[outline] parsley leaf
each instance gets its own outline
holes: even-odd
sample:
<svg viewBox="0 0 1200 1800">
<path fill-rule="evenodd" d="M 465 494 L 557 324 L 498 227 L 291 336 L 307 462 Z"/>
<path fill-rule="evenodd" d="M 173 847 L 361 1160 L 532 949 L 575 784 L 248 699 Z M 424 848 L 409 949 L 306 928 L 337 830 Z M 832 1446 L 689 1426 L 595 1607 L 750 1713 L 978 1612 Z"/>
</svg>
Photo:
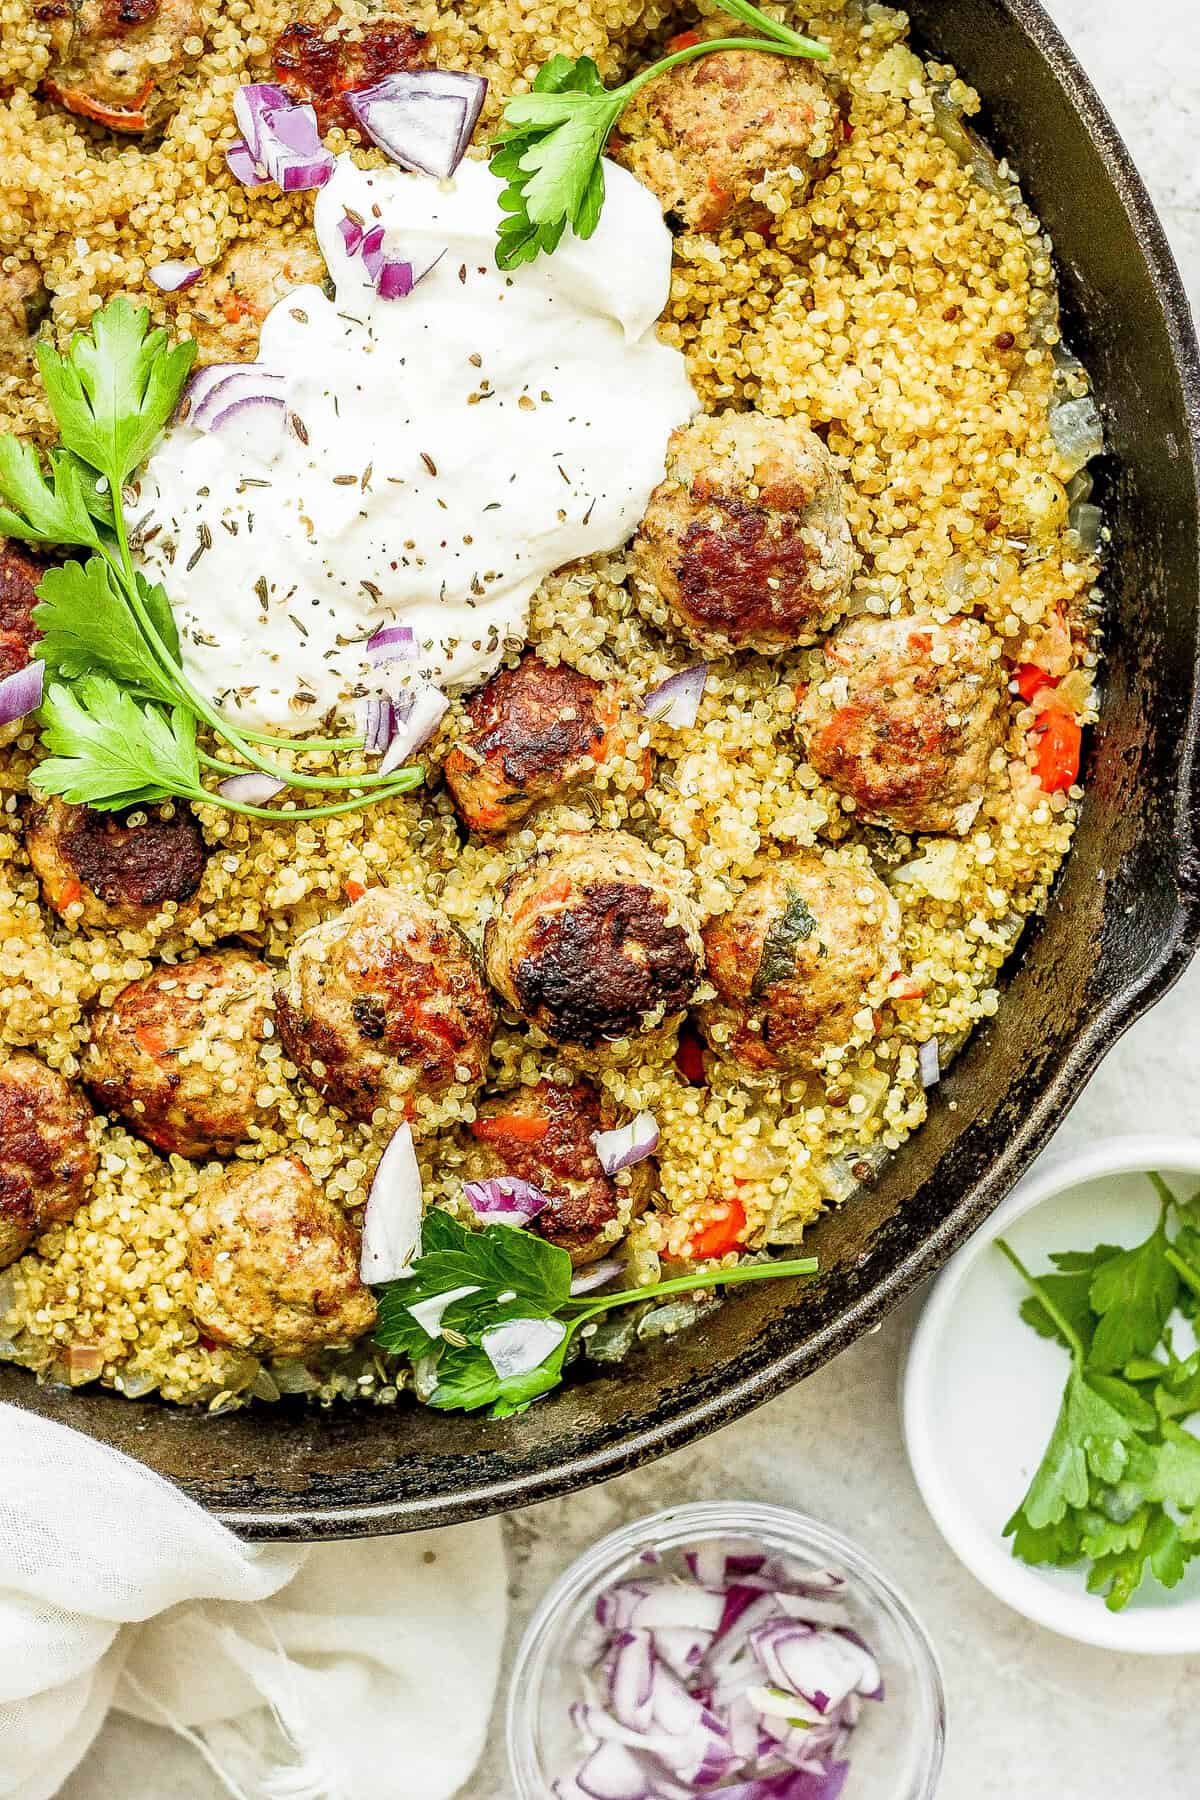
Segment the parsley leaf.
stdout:
<svg viewBox="0 0 1200 1800">
<path fill-rule="evenodd" d="M 27 542 L 99 547 L 97 527 L 85 495 L 85 487 L 78 463 L 61 452 L 52 452 L 49 458 L 50 472 L 48 477 L 34 448 L 9 434 L 0 435 L 0 534 Z"/>
<path fill-rule="evenodd" d="M 119 487 L 142 462 L 173 413 L 194 360 L 196 346 L 190 339 L 169 347 L 165 330 L 149 330 L 149 313 L 118 296 L 95 315 L 88 330 L 74 337 L 65 355 L 43 340 L 36 346 L 39 369 L 64 447 Z"/>
<path fill-rule="evenodd" d="M 427 1403 L 435 1409 L 472 1411 L 488 1405 L 493 1419 L 514 1416 L 525 1411 L 533 1401 L 560 1383 L 568 1339 L 564 1337 L 562 1343 L 538 1366 L 522 1375 L 499 1377 L 483 1349 L 474 1346 L 449 1347 L 442 1353 L 437 1366 L 438 1383 Z"/>
<path fill-rule="evenodd" d="M 39 602 L 32 616 L 42 636 L 38 651 L 50 670 L 68 682 L 90 674 L 105 674 L 132 693 L 172 704 L 179 698 L 173 682 L 149 648 L 108 561 L 97 555 L 84 564 L 70 563 L 48 570 L 38 585 Z M 150 586 L 139 573 L 135 578 L 142 601 L 173 657 L 179 654 L 179 638 L 169 603 L 161 586 Z"/>
<path fill-rule="evenodd" d="M 1169 1248 L 1163 1213 L 1153 1233 L 1142 1244 L 1103 1261 L 1092 1279 L 1089 1295 L 1091 1310 L 1099 1316 L 1088 1359 L 1099 1369 L 1117 1369 L 1137 1356 L 1148 1356 L 1160 1340 L 1163 1328 L 1178 1296 L 1179 1279 L 1166 1254 Z"/>
<path fill-rule="evenodd" d="M 41 710 L 44 742 L 52 754 L 38 765 L 34 779 L 39 788 L 75 804 L 87 804 L 105 811 L 201 793 L 193 718 L 179 706 L 167 713 L 155 706 L 141 706 L 108 675 L 90 675 L 69 686 L 57 682 L 50 686 Z"/>
</svg>

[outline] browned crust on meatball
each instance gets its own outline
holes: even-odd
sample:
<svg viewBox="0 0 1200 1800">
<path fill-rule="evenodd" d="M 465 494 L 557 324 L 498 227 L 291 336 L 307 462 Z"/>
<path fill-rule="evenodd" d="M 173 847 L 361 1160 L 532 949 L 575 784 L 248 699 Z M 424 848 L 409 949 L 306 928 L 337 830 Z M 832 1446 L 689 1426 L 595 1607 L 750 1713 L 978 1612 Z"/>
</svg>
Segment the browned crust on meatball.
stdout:
<svg viewBox="0 0 1200 1800">
<path fill-rule="evenodd" d="M 219 263 L 205 273 L 202 279 L 179 294 L 179 311 L 189 318 L 189 331 L 199 345 L 199 362 L 252 360 L 257 356 L 261 324 L 277 301 L 303 284 L 323 285 L 329 276 L 313 229 L 260 224 L 252 238 L 236 241 Z"/>
<path fill-rule="evenodd" d="M 273 977 L 266 965 L 244 952 L 233 950 L 204 955 L 187 964 L 162 966 L 128 985 L 94 1021 L 92 1039 L 84 1064 L 84 1076 L 100 1110 L 121 1116 L 135 1133 L 164 1152 L 197 1159 L 209 1153 L 227 1154 L 249 1138 L 260 1113 L 257 1096 L 262 1074 L 258 1057 L 273 996 Z"/>
<path fill-rule="evenodd" d="M 459 814 L 470 829 L 489 834 L 503 831 L 527 816 L 534 806 L 593 774 L 599 765 L 624 747 L 618 724 L 620 708 L 616 693 L 566 664 L 549 665 L 531 651 L 515 667 L 503 669 L 466 702 L 468 729 L 445 758 L 443 773 Z"/>
<path fill-rule="evenodd" d="M 16 1052 L 0 1064 L 0 1269 L 13 1261 L 52 1223 L 70 1218 L 83 1202 L 96 1167 L 97 1156 L 90 1129 L 91 1113 L 84 1098 L 59 1074 L 31 1055 Z"/>
<path fill-rule="evenodd" d="M 299 20 L 286 27 L 276 40 L 272 61 L 277 81 L 294 100 L 314 105 L 321 135 L 336 126 L 348 131 L 360 128 L 344 96 L 350 90 L 367 86 L 394 72 L 429 67 L 430 55 L 427 32 L 396 18 L 362 22 L 361 36 L 351 40 L 336 34 L 340 16 L 334 11 L 317 20 Z"/>
<path fill-rule="evenodd" d="M 605 1226 L 622 1217 L 626 1225 L 644 1211 L 654 1183 L 654 1164 L 648 1159 L 627 1170 L 627 1185 L 621 1186 L 603 1171 L 592 1136 L 617 1124 L 617 1109 L 610 1095 L 588 1082 L 561 1083 L 545 1080 L 484 1102 L 470 1131 L 476 1142 L 477 1169 L 481 1175 L 510 1175 L 533 1184 L 551 1201 L 529 1227 L 549 1242 L 568 1251 L 577 1267 L 596 1260 L 615 1247 L 615 1240 L 601 1234 Z M 546 1126 L 543 1135 L 536 1137 L 505 1127 L 518 1120 Z"/>
<path fill-rule="evenodd" d="M 856 619 L 841 628 L 824 644 L 824 682 L 845 679 L 847 697 L 839 704 L 826 693 L 821 680 L 801 693 L 797 721 L 810 763 L 834 787 L 853 798 L 863 817 L 914 832 L 956 832 L 969 828 L 982 797 L 991 755 L 1003 737 L 1005 713 L 1004 687 L 998 664 L 988 662 L 980 624 L 967 618 L 941 623 L 917 616 L 909 619 Z M 935 641 L 946 656 L 934 661 Z"/>
<path fill-rule="evenodd" d="M 203 1330 L 220 1344 L 286 1357 L 346 1345 L 372 1328 L 376 1315 L 375 1300 L 358 1275 L 359 1235 L 339 1208 L 318 1189 L 305 1165 L 293 1156 L 278 1156 L 256 1165 L 237 1163 L 203 1184 L 189 1223 L 190 1306 Z"/>
<path fill-rule="evenodd" d="M 0 540 L 0 680 L 27 666 L 32 657 L 32 650 L 40 635 L 32 619 L 33 608 L 37 605 L 36 587 L 45 573 L 44 566 L 6 540 Z"/>
<path fill-rule="evenodd" d="M 101 929 L 135 928 L 151 921 L 169 901 L 182 908 L 198 891 L 207 861 L 204 840 L 190 808 L 181 802 L 104 813 L 53 799 L 35 800 L 30 807 L 24 839 L 30 862 L 41 883 L 44 901 L 62 918 L 76 904 L 83 902 L 82 924 Z"/>
<path fill-rule="evenodd" d="M 455 924 L 424 902 L 385 890 L 373 890 L 338 919 L 318 928 L 294 945 L 286 978 L 276 990 L 277 1026 L 285 1051 L 324 1097 L 355 1118 L 365 1120 L 398 1091 L 395 1075 L 404 1072 L 412 1093 L 438 1093 L 456 1082 L 465 1068 L 467 1086 L 482 1082 L 494 1024 L 493 1011 L 474 950 Z M 332 949 L 329 956 L 307 955 L 317 937 Z"/>
</svg>

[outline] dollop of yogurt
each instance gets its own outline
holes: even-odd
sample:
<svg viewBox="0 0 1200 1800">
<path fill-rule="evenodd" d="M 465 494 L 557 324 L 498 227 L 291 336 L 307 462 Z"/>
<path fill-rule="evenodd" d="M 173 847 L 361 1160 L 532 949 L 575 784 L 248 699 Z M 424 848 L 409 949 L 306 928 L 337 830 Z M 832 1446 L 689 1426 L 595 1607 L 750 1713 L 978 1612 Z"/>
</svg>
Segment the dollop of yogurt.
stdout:
<svg viewBox="0 0 1200 1800">
<path fill-rule="evenodd" d="M 316 232 L 337 296 L 304 285 L 278 302 L 263 323 L 258 361 L 284 383 L 279 432 L 201 431 L 184 422 L 168 430 L 143 475 L 137 532 L 143 569 L 166 586 L 179 624 L 187 672 L 233 717 L 248 724 L 301 731 L 364 694 L 417 676 L 446 688 L 476 684 L 497 666 L 508 642 L 524 640 L 530 598 L 545 575 L 576 559 L 617 548 L 632 534 L 663 471 L 667 438 L 697 407 L 682 357 L 654 333 L 669 292 L 671 242 L 656 199 L 625 170 L 606 162 L 606 207 L 592 239 L 565 238 L 554 255 L 505 275 L 493 263 L 500 185 L 484 164 L 468 160 L 446 184 L 393 169 L 361 171 L 344 155 L 316 203 Z M 340 227 L 346 216 L 385 228 L 385 254 L 435 265 L 403 299 L 380 299 L 360 257 L 348 254 Z M 411 626 L 419 651 L 413 660 L 373 670 L 365 642 L 380 626 Z"/>
</svg>

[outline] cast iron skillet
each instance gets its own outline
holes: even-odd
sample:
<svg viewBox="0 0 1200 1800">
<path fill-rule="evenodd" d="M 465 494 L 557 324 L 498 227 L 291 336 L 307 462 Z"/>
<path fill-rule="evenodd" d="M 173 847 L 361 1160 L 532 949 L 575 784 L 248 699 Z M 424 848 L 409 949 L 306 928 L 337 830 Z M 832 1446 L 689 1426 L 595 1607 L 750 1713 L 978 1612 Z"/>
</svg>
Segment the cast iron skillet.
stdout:
<svg viewBox="0 0 1200 1800">
<path fill-rule="evenodd" d="M 1012 158 L 1059 254 L 1067 338 L 1091 370 L 1104 409 L 1108 446 L 1104 500 L 1115 540 L 1107 580 L 1112 609 L 1103 715 L 1090 750 L 1083 820 L 1048 915 L 1030 931 L 994 1024 L 974 1038 L 937 1092 L 929 1119 L 864 1198 L 822 1222 L 810 1239 L 826 1273 L 804 1294 L 782 1283 L 740 1290 L 700 1331 L 635 1355 L 622 1370 L 575 1381 L 519 1419 L 498 1424 L 411 1407 L 317 1413 L 284 1406 L 216 1417 L 103 1395 L 40 1389 L 21 1371 L 0 1369 L 0 1397 L 88 1431 L 146 1462 L 251 1538 L 313 1538 L 382 1533 L 453 1522 L 561 1494 L 635 1466 L 744 1414 L 846 1347 L 935 1269 L 994 1208 L 1055 1127 L 1108 1047 L 1180 974 L 1200 936 L 1197 654 L 1200 636 L 1200 362 L 1181 283 L 1146 193 L 1110 120 L 1059 35 L 1034 0 L 909 0 L 916 39 L 953 63 L 983 93 L 985 135 Z"/>
</svg>

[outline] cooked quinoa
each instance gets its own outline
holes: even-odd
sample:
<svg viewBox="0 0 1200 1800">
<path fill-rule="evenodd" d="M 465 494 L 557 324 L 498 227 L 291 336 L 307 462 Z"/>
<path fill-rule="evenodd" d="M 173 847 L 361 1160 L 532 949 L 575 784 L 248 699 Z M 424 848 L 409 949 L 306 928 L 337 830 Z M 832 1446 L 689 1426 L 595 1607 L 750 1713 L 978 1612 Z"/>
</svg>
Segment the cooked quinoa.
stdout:
<svg viewBox="0 0 1200 1800">
<path fill-rule="evenodd" d="M 219 947 L 248 950 L 279 972 L 300 933 L 330 920 L 366 890 L 383 885 L 440 907 L 479 953 L 501 888 L 520 866 L 591 828 L 634 834 L 664 865 L 683 906 L 705 926 L 730 911 L 748 886 L 799 852 L 885 882 L 899 910 L 898 973 L 845 1037 L 808 1067 L 748 1072 L 718 1052 L 707 1056 L 704 1085 L 680 1071 L 674 1027 L 619 1044 L 586 1066 L 617 1117 L 648 1109 L 659 1121 L 658 1190 L 628 1234 L 636 1274 L 648 1281 L 737 1197 L 746 1249 L 795 1244 L 825 1206 L 843 1203 L 927 1115 L 917 1052 L 935 1038 L 945 1056 L 1000 1005 L 1001 971 L 1027 918 L 1044 906 L 1074 830 L 1081 790 L 1044 791 L 1036 771 L 1035 709 L 1010 678 L 1024 664 L 1047 669 L 1079 722 L 1095 718 L 1099 563 L 1070 503 L 1088 497 L 1077 459 L 1055 448 L 1051 406 L 1087 392 L 1086 376 L 1060 346 L 1051 247 L 1011 177 L 964 133 L 978 100 L 950 68 L 920 61 L 905 44 L 906 17 L 885 6 L 832 0 L 819 11 L 775 9 L 830 45 L 841 138 L 830 161 L 766 171 L 740 224 L 679 234 L 662 338 L 682 351 L 705 411 L 750 410 L 818 432 L 840 473 L 855 556 L 848 615 L 973 615 L 1010 700 L 977 815 L 964 835 L 917 837 L 871 825 L 804 758 L 797 697 L 829 676 L 813 648 L 714 659 L 694 728 L 638 720 L 589 778 L 527 815 L 502 839 L 461 833 L 437 760 L 471 725 L 457 702 L 431 750 L 428 788 L 348 816 L 291 825 L 198 811 L 209 852 L 198 894 L 143 926 L 103 928 L 47 910 L 25 851 L 20 817 L 38 756 L 32 728 L 0 754 L 0 1040 L 78 1081 L 95 1016 L 153 970 Z M 188 44 L 161 137 L 119 138 L 50 104 L 38 90 L 51 58 L 51 31 L 29 0 L 0 3 L 0 284 L 52 296 L 43 330 L 64 340 L 113 294 L 128 294 L 178 335 L 198 325 L 188 293 L 161 294 L 146 272 L 170 257 L 214 268 L 238 240 L 307 233 L 313 196 L 265 197 L 237 186 L 224 167 L 237 85 L 270 77 L 270 46 L 296 15 L 294 0 L 223 0 Z M 406 1375 L 369 1345 L 301 1360 L 217 1345 L 193 1316 L 187 1246 L 222 1164 L 159 1154 L 114 1116 L 97 1126 L 98 1162 L 85 1204 L 0 1275 L 0 1353 L 59 1383 L 92 1381 L 216 1409 L 290 1392 L 394 1401 Z M 403 19 L 429 32 L 429 61 L 484 73 L 491 83 L 484 126 L 552 53 L 593 55 L 609 80 L 696 18 L 643 0 L 466 0 L 452 12 L 415 0 Z M 533 602 L 530 642 L 545 664 L 567 663 L 632 706 L 640 693 L 695 660 L 668 605 L 620 553 L 573 566 L 546 580 Z M 352 1121 L 290 1063 L 268 1016 L 258 1046 L 257 1106 L 233 1163 L 298 1156 L 322 1194 L 355 1221 L 396 1118 L 386 1107 Z M 501 1010 L 485 1087 L 455 1081 L 416 1098 L 412 1119 L 427 1200 L 465 1215 L 462 1180 L 478 1157 L 467 1129 L 486 1100 L 520 1085 L 580 1079 L 580 1059 Z M 15 350 L 0 361 L 0 428 L 44 440 L 49 415 Z M 341 27 L 353 39 L 369 9 L 340 2 Z M 220 1085 L 222 1047 L 201 1046 Z M 619 1242 L 629 1207 L 604 1229 Z"/>
</svg>

